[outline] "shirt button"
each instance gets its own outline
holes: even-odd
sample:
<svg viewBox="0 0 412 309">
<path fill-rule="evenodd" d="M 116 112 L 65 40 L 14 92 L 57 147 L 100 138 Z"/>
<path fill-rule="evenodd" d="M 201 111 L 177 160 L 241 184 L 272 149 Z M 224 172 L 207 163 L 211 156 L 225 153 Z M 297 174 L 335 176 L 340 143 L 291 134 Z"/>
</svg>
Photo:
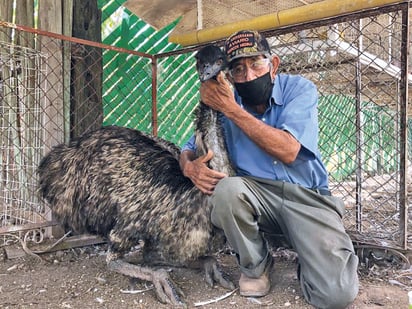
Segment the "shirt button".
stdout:
<svg viewBox="0 0 412 309">
<path fill-rule="evenodd" d="M 266 120 L 266 118 L 262 118 L 262 121 L 265 122 Z"/>
<path fill-rule="evenodd" d="M 273 164 L 276 165 L 277 163 L 277 161 L 273 161 Z"/>
</svg>

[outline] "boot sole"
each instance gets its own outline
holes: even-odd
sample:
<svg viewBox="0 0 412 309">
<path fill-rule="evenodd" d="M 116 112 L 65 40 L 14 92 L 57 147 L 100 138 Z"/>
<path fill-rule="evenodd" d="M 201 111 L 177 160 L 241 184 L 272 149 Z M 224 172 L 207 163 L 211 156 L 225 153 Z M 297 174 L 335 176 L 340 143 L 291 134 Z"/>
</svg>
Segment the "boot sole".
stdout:
<svg viewBox="0 0 412 309">
<path fill-rule="evenodd" d="M 257 292 L 258 291 L 250 292 L 244 291 L 240 291 L 240 295 L 242 296 L 249 297 L 261 297 L 266 296 L 270 291 L 270 287 L 267 291 Z"/>
</svg>

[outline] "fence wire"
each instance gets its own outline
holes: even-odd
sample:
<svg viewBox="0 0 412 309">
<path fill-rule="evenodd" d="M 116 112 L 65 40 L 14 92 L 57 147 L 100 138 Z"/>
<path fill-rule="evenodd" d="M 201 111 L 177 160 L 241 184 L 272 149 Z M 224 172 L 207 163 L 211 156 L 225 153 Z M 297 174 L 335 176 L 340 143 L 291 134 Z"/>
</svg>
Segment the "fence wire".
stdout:
<svg viewBox="0 0 412 309">
<path fill-rule="evenodd" d="M 346 228 L 362 240 L 383 244 L 394 243 L 402 243 L 402 230 L 405 224 L 402 220 L 402 212 L 407 210 L 410 199 L 404 197 L 412 190 L 407 167 L 407 161 L 406 144 L 411 144 L 411 118 L 404 121 L 407 110 L 407 103 L 401 92 L 402 84 L 402 62 L 401 54 L 406 52 L 401 37 L 408 28 L 402 27 L 402 11 L 395 11 L 345 22 L 311 28 L 272 37 L 271 42 L 274 53 L 279 55 L 283 62 L 281 69 L 284 73 L 302 74 L 316 83 L 319 91 L 320 147 L 330 175 L 331 185 L 334 195 L 344 198 L 347 210 L 345 218 Z M 402 130 L 408 130 L 409 141 L 402 135 Z M 411 76 L 407 74 L 408 84 L 412 82 Z"/>
<path fill-rule="evenodd" d="M 2 206 L 0 214 L 0 226 L 20 225 L 30 222 L 46 221 L 49 214 L 37 198 L 36 173 L 37 165 L 43 154 L 43 143 L 44 137 L 42 115 L 45 106 L 42 91 L 47 91 L 45 59 L 45 55 L 33 49 L 13 45 L 6 42 L 0 42 L 0 95 L 1 107 L 0 128 L 1 150 L 0 163 L 1 167 L 0 182 L 0 191 Z"/>
<path fill-rule="evenodd" d="M 320 149 L 329 172 L 332 192 L 343 199 L 346 205 L 345 226 L 356 241 L 405 249 L 412 240 L 409 232 L 412 228 L 408 208 L 411 202 L 412 186 L 408 169 L 408 154 L 411 158 L 411 113 L 407 100 L 411 78 L 407 71 L 408 57 L 407 20 L 408 9 L 398 5 L 384 11 L 374 10 L 350 17 L 331 19 L 323 23 L 310 23 L 266 33 L 273 50 L 282 59 L 279 73 L 300 74 L 312 80 L 319 89 Z M 37 181 L 34 171 L 40 159 L 51 147 L 102 125 L 116 125 L 125 126 L 156 134 L 179 145 L 183 144 L 193 132 L 192 113 L 199 99 L 197 78 L 192 49 L 151 56 L 140 55 L 130 51 L 113 49 L 100 44 L 80 42 L 72 38 L 59 37 L 36 31 L 33 49 L 11 44 L 12 38 L 7 24 L 0 24 L 0 38 L 9 35 L 9 42 L 0 44 L 1 84 L 1 185 L 0 232 L 9 232 L 17 226 L 50 220 L 51 215 L 36 197 L 35 189 Z M 16 28 L 14 35 L 19 36 L 31 30 Z"/>
</svg>

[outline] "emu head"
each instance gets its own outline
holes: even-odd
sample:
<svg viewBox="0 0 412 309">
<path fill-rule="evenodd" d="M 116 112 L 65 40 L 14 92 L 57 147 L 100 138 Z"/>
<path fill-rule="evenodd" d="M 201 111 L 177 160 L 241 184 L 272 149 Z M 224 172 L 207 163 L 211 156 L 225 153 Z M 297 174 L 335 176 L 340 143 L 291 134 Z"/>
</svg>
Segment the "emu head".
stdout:
<svg viewBox="0 0 412 309">
<path fill-rule="evenodd" d="M 196 60 L 196 67 L 199 77 L 200 81 L 203 82 L 212 78 L 215 78 L 219 72 L 226 69 L 228 65 L 225 55 L 221 49 L 217 46 L 213 45 L 207 45 L 198 51 L 195 56 Z"/>
</svg>

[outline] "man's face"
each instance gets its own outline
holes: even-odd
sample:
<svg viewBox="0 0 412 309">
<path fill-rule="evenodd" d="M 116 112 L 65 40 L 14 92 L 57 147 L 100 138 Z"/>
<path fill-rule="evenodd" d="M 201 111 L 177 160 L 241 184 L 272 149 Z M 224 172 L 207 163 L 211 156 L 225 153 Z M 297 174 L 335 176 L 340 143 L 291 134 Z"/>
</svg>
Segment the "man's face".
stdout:
<svg viewBox="0 0 412 309">
<path fill-rule="evenodd" d="M 257 78 L 262 76 L 267 73 L 270 69 L 270 59 L 260 55 L 259 56 L 245 57 L 234 60 L 230 67 L 229 72 L 235 83 L 240 83 L 249 81 Z"/>
</svg>

